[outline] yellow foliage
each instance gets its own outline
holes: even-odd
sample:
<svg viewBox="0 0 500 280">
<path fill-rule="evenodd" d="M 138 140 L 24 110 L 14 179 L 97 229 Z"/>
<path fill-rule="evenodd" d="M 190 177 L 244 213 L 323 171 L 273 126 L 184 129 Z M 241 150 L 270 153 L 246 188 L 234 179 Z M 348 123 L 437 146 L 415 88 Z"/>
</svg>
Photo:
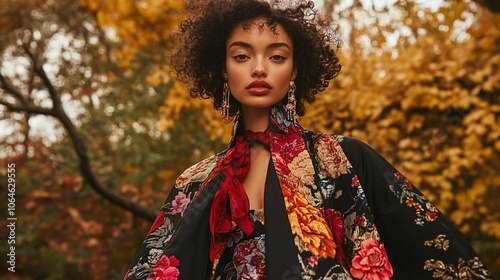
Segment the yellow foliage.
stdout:
<svg viewBox="0 0 500 280">
<path fill-rule="evenodd" d="M 172 178 L 172 177 L 177 174 L 173 174 L 175 173 L 171 170 L 166 170 L 162 171 L 157 174 L 158 178 L 165 180 L 168 179 Z"/>
<path fill-rule="evenodd" d="M 180 118 L 183 109 L 192 109 L 199 110 L 202 116 L 199 120 L 199 125 L 207 130 L 211 136 L 211 140 L 224 139 L 228 139 L 231 132 L 231 126 L 223 124 L 220 112 L 213 109 L 212 100 L 200 99 L 190 97 L 188 87 L 184 84 L 179 82 L 175 82 L 169 91 L 168 96 L 159 110 L 160 116 L 156 127 L 161 131 L 165 131 L 172 127 L 176 120 Z"/>
<path fill-rule="evenodd" d="M 158 65 L 154 65 L 151 71 L 147 77 L 146 80 L 147 84 L 154 87 L 164 84 L 167 84 L 171 79 L 170 75 L 168 74 L 170 69 L 166 66 L 160 67 Z"/>
<path fill-rule="evenodd" d="M 476 16 L 474 25 L 468 31 L 469 38 L 459 43 L 453 42 L 449 32 L 447 37 L 432 32 L 419 21 L 412 21 L 412 28 L 418 28 L 417 24 L 429 31 L 417 37 L 415 43 L 405 43 L 395 47 L 398 56 L 388 52 L 362 56 L 358 54 L 367 47 L 356 41 L 348 41 L 351 45 L 339 52 L 343 67 L 340 75 L 324 93 L 319 95 L 316 104 L 307 107 L 307 115 L 300 120 L 307 129 L 350 135 L 366 141 L 385 156 L 405 174 L 466 232 L 472 229 L 469 224 L 472 220 L 480 224 L 482 229 L 491 237 L 500 224 L 493 217 L 491 211 L 499 211 L 500 165 L 500 109 L 498 93 L 500 89 L 500 25 L 492 26 L 491 21 L 500 21 L 500 17 L 483 10 L 470 9 L 467 5 L 454 3 L 448 8 L 454 10 L 467 9 Z M 455 20 L 448 12 L 443 12 L 445 24 L 453 25 Z M 409 5 L 408 13 L 417 13 L 416 6 Z M 494 206 L 488 207 L 483 204 L 494 199 Z M 429 12 L 430 22 L 436 15 Z M 365 31 L 355 30 L 360 34 Z"/>
<path fill-rule="evenodd" d="M 98 0 L 79 0 L 82 5 L 91 11 L 95 12 L 98 23 L 104 29 L 111 32 L 106 32 L 109 41 L 120 42 L 120 47 L 115 48 L 113 52 L 116 63 L 122 67 L 128 67 L 131 62 L 135 60 L 138 53 L 147 50 L 160 47 L 170 46 L 169 35 L 173 29 L 177 26 L 180 21 L 180 10 L 182 6 L 182 1 L 166 0 L 143 0 L 139 1 L 129 0 L 102 1 Z"/>
</svg>

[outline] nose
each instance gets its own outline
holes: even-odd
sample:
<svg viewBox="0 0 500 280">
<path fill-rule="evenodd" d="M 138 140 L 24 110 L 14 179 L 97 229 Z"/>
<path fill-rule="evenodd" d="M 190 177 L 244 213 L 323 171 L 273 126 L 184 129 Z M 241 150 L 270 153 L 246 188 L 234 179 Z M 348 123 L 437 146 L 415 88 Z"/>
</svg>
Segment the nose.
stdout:
<svg viewBox="0 0 500 280">
<path fill-rule="evenodd" d="M 264 59 L 260 58 L 256 59 L 255 58 L 255 63 L 253 67 L 252 73 L 252 77 L 265 77 L 267 76 L 267 72 Z"/>
</svg>

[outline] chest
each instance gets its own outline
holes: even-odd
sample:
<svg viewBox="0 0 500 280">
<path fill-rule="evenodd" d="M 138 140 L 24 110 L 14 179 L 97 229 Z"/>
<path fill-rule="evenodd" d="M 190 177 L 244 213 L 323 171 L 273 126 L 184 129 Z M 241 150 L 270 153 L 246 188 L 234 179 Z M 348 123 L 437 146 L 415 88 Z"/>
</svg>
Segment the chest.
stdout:
<svg viewBox="0 0 500 280">
<path fill-rule="evenodd" d="M 264 195 L 266 176 L 269 162 L 270 158 L 270 152 L 262 146 L 258 145 L 250 148 L 250 165 L 249 170 L 246 177 L 243 179 L 242 184 L 248 197 L 250 205 L 250 209 L 262 209 L 264 206 Z"/>
</svg>

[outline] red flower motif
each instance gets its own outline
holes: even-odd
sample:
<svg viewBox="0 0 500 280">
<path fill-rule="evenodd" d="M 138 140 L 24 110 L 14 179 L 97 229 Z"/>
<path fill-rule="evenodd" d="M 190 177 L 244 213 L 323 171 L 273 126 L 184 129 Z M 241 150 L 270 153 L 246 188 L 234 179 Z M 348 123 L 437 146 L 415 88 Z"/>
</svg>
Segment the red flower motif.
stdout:
<svg viewBox="0 0 500 280">
<path fill-rule="evenodd" d="M 360 184 L 359 179 L 357 175 L 355 175 L 352 179 L 351 187 L 354 187 L 352 188 L 360 186 Z"/>
<path fill-rule="evenodd" d="M 404 177 L 400 172 L 396 171 L 394 174 L 394 176 L 398 179 L 404 178 Z"/>
<path fill-rule="evenodd" d="M 370 239 L 362 242 L 361 247 L 357 254 L 353 259 L 350 271 L 353 277 L 357 279 L 378 280 L 389 279 L 393 274 L 392 266 L 388 259 L 384 245 L 379 243 L 377 240 Z"/>
<path fill-rule="evenodd" d="M 179 213 L 185 210 L 190 201 L 190 200 L 183 192 L 179 192 L 175 197 L 175 198 L 172 202 L 172 214 Z"/>
<path fill-rule="evenodd" d="M 316 143 L 316 156 L 318 160 L 318 166 L 321 172 L 330 177 L 334 178 L 338 178 L 343 174 L 347 174 L 352 166 L 343 151 L 339 143 L 335 138 L 330 135 L 325 134 L 320 137 Z"/>
<path fill-rule="evenodd" d="M 249 240 L 241 243 L 236 246 L 233 261 L 238 274 L 238 279 L 265 279 L 265 255 L 261 248 L 264 244 L 260 244 L 260 247 L 258 241 L 254 239 Z"/>
<path fill-rule="evenodd" d="M 407 180 L 405 180 L 405 186 L 408 190 L 412 190 L 413 189 L 413 185 Z"/>
<path fill-rule="evenodd" d="M 357 226 L 364 225 L 364 224 L 366 220 L 364 216 L 356 216 L 354 220 L 355 225 Z"/>
<path fill-rule="evenodd" d="M 308 262 L 308 263 L 311 268 L 315 267 L 318 263 L 318 261 L 316 257 L 313 256 L 309 257 Z"/>
<path fill-rule="evenodd" d="M 340 212 L 330 209 L 321 208 L 320 211 L 321 216 L 326 220 L 328 226 L 332 230 L 335 242 L 337 244 L 337 248 L 336 248 L 339 259 L 341 263 L 344 267 L 350 267 L 345 253 L 342 245 L 344 242 L 344 236 L 345 232 L 344 225 L 344 221 Z M 348 225 L 345 226 L 349 231 L 352 228 Z"/>
<path fill-rule="evenodd" d="M 329 209 L 321 208 L 320 211 L 321 216 L 326 220 L 327 224 L 332 231 L 334 235 L 335 241 L 338 244 L 342 244 L 344 240 L 344 222 L 343 220 L 340 212 L 333 209 Z"/>
<path fill-rule="evenodd" d="M 433 221 L 437 220 L 438 216 L 436 212 L 427 211 L 426 213 L 427 215 L 427 220 L 432 221 Z"/>
<path fill-rule="evenodd" d="M 163 255 L 153 269 L 147 280 L 177 280 L 179 275 L 179 271 L 176 267 L 179 265 L 179 261 L 173 256 L 169 257 Z"/>
</svg>

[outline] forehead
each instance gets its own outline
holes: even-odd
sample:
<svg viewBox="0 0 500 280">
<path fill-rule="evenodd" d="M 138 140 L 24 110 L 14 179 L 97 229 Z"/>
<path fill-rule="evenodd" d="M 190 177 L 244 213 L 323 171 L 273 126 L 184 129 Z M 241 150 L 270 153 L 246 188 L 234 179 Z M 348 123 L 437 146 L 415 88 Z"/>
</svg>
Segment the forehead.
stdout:
<svg viewBox="0 0 500 280">
<path fill-rule="evenodd" d="M 260 43 L 265 42 L 283 42 L 288 44 L 292 48 L 292 42 L 290 37 L 281 24 L 276 22 L 270 23 L 267 19 L 263 18 L 258 18 L 252 20 L 241 23 L 236 26 L 229 35 L 226 46 L 230 46 L 231 42 L 238 41 L 244 41 Z"/>
</svg>

